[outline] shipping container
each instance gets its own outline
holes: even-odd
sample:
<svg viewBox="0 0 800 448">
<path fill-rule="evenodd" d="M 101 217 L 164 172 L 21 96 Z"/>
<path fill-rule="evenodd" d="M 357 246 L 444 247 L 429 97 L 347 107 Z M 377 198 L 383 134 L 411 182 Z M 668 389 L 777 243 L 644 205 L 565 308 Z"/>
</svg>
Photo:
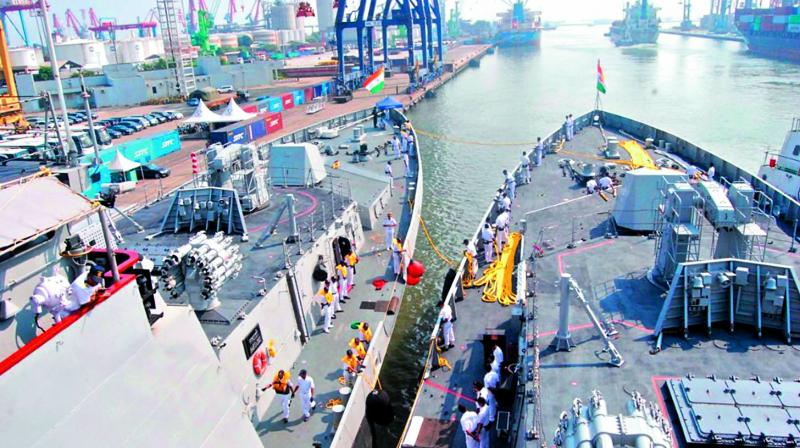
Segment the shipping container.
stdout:
<svg viewBox="0 0 800 448">
<path fill-rule="evenodd" d="M 769 24 L 773 23 L 773 15 L 766 15 L 761 17 L 762 20 L 761 21 L 762 26 L 765 24 Z"/>
<path fill-rule="evenodd" d="M 312 101 L 314 97 L 314 88 L 312 87 L 308 87 L 304 89 L 304 99 L 306 103 L 308 103 Z"/>
<path fill-rule="evenodd" d="M 292 92 L 294 105 L 301 105 L 305 103 L 304 98 L 304 91 L 302 90 L 296 90 Z"/>
<path fill-rule="evenodd" d="M 255 141 L 267 135 L 267 128 L 264 115 L 262 115 L 250 122 L 249 126 L 250 134 L 250 141 Z"/>
<path fill-rule="evenodd" d="M 737 22 L 740 23 L 752 23 L 754 20 L 755 16 L 751 15 L 742 15 L 737 18 Z"/>
<path fill-rule="evenodd" d="M 249 104 L 241 107 L 243 111 L 250 113 L 258 113 L 259 109 L 257 104 Z"/>
<path fill-rule="evenodd" d="M 777 15 L 773 17 L 773 23 L 776 24 L 786 24 L 788 21 L 788 17 L 790 16 L 782 15 Z"/>
<path fill-rule="evenodd" d="M 790 33 L 800 33 L 800 23 L 796 24 L 788 24 L 786 28 L 786 31 Z"/>
<path fill-rule="evenodd" d="M 269 99 L 265 99 L 261 100 L 256 103 L 258 110 L 259 113 L 269 112 L 270 110 L 269 105 L 270 107 Z"/>
<path fill-rule="evenodd" d="M 217 130 L 211 131 L 209 139 L 211 143 L 218 143 L 225 145 L 236 143 L 244 144 L 250 142 L 250 135 L 249 130 L 250 124 L 247 122 L 238 122 Z"/>
<path fill-rule="evenodd" d="M 294 97 L 292 93 L 287 93 L 282 95 L 282 100 L 283 110 L 285 110 L 290 109 L 294 107 Z"/>
<path fill-rule="evenodd" d="M 313 86 L 313 96 L 316 97 L 323 96 L 322 90 L 322 86 L 321 84 L 319 85 Z"/>
<path fill-rule="evenodd" d="M 800 15 L 791 15 L 793 16 L 789 16 L 788 19 L 787 23 L 790 24 L 800 24 Z"/>
<path fill-rule="evenodd" d="M 282 129 L 283 125 L 282 120 L 282 113 L 275 113 L 267 116 L 265 119 L 267 130 L 268 136 Z"/>
<path fill-rule="evenodd" d="M 790 15 L 794 14 L 795 7 L 791 6 L 785 6 L 783 7 L 778 7 L 774 9 L 774 13 L 777 15 Z"/>
<path fill-rule="evenodd" d="M 281 112 L 283 109 L 283 103 L 282 98 L 278 97 L 272 97 L 270 98 L 269 99 L 269 111 L 272 112 Z"/>
</svg>

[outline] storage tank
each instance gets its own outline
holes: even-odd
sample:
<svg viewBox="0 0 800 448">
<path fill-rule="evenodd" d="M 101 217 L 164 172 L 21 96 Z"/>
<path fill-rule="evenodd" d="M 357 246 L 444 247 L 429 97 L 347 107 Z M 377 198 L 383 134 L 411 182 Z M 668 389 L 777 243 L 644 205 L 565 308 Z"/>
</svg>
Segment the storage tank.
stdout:
<svg viewBox="0 0 800 448">
<path fill-rule="evenodd" d="M 227 47 L 238 47 L 238 37 L 234 34 L 219 34 L 220 40 L 220 46 Z"/>
<path fill-rule="evenodd" d="M 274 30 L 257 30 L 252 33 L 254 42 L 257 43 L 276 45 L 279 45 L 278 37 L 278 33 Z"/>
<path fill-rule="evenodd" d="M 105 46 L 101 42 L 93 40 L 76 39 L 57 44 L 55 46 L 56 53 L 61 64 L 71 61 L 81 65 L 84 69 L 93 70 L 98 70 L 108 63 Z"/>
<path fill-rule="evenodd" d="M 17 48 L 9 48 L 9 55 L 13 71 L 24 71 L 29 72 L 38 70 L 39 66 L 44 64 L 35 48 L 29 47 L 19 47 Z"/>
<path fill-rule="evenodd" d="M 316 14 L 320 32 L 331 32 L 334 26 L 334 21 L 333 0 L 317 0 L 316 5 L 317 3 Z"/>
<path fill-rule="evenodd" d="M 296 29 L 297 25 L 296 16 L 297 8 L 296 4 L 279 2 L 271 6 L 270 11 L 271 28 L 275 30 L 291 30 Z"/>
</svg>

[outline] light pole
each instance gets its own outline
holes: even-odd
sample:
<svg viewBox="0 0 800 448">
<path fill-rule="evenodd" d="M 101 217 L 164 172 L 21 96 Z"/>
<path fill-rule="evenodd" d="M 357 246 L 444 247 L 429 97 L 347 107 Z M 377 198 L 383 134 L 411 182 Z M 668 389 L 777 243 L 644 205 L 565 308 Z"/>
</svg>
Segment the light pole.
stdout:
<svg viewBox="0 0 800 448">
<path fill-rule="evenodd" d="M 62 120 L 65 128 L 65 132 L 67 143 L 67 148 L 65 148 L 66 156 L 69 166 L 77 166 L 77 151 L 71 135 L 63 89 L 53 40 L 49 23 L 47 19 L 47 6 L 45 0 L 39 0 L 41 17 L 44 25 L 45 36 L 48 47 L 50 61 L 58 97 Z M 57 128 L 59 123 L 55 123 Z"/>
</svg>

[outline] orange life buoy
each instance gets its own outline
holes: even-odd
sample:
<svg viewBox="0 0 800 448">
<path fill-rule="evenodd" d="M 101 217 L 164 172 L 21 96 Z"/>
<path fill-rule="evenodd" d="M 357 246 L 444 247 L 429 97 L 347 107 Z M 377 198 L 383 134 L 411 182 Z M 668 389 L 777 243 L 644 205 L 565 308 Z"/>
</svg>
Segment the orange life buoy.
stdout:
<svg viewBox="0 0 800 448">
<path fill-rule="evenodd" d="M 253 371 L 257 376 L 261 376 L 265 371 L 268 365 L 266 352 L 262 351 L 257 351 L 253 357 Z"/>
</svg>

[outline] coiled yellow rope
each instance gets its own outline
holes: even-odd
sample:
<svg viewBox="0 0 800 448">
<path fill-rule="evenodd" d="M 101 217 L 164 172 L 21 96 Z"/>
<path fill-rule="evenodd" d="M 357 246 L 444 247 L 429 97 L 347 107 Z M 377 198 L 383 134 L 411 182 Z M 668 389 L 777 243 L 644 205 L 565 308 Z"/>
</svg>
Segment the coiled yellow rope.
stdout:
<svg viewBox="0 0 800 448">
<path fill-rule="evenodd" d="M 516 295 L 513 291 L 513 273 L 515 266 L 514 262 L 517 249 L 521 241 L 522 235 L 518 232 L 512 232 L 500 255 L 484 272 L 483 276 L 477 280 L 473 282 L 473 286 L 484 286 L 482 301 L 492 303 L 497 302 L 504 306 L 514 305 L 517 301 Z"/>
</svg>

